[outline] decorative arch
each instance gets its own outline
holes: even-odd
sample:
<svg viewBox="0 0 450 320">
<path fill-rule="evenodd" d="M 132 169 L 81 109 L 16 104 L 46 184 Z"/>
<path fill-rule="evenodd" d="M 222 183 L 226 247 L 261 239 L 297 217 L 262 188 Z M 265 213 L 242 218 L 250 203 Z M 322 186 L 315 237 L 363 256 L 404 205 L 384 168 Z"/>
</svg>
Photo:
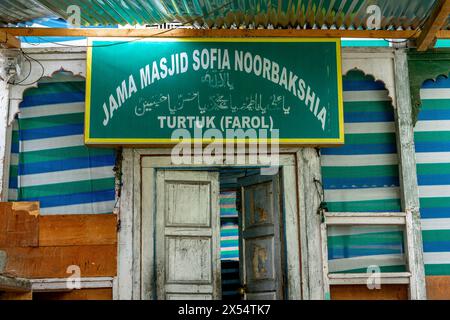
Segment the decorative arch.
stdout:
<svg viewBox="0 0 450 320">
<path fill-rule="evenodd" d="M 379 81 L 383 82 L 388 92 L 388 95 L 392 102 L 392 106 L 396 109 L 397 107 L 395 87 L 395 79 L 394 56 L 393 49 L 384 49 L 382 50 L 378 49 L 374 52 L 358 49 L 349 51 L 348 53 L 343 55 L 342 64 L 342 75 L 345 76 L 351 71 L 357 70 L 362 72 L 366 75 L 373 77 L 375 81 Z"/>
<path fill-rule="evenodd" d="M 387 88 L 386 84 L 383 80 L 377 79 L 376 79 L 374 75 L 366 73 L 365 71 L 358 68 L 349 69 L 349 70 L 341 76 L 345 77 L 347 76 L 352 72 L 356 72 L 360 73 L 366 77 L 370 78 L 373 82 L 380 83 L 386 88 L 388 95 L 388 96 L 390 99 L 391 105 L 395 108 L 394 104 L 395 100 L 393 98 L 392 91 L 391 91 Z"/>
<path fill-rule="evenodd" d="M 97 214 L 110 213 L 114 210 L 115 198 L 115 189 L 114 168 L 116 161 L 114 148 L 88 148 L 84 143 L 83 133 L 84 129 L 84 121 L 85 81 L 83 77 L 72 72 L 58 70 L 49 77 L 44 77 L 36 84 L 27 87 L 24 93 L 19 113 L 13 122 L 10 157 L 14 159 L 13 168 L 10 172 L 11 176 L 11 183 L 7 193 L 9 199 L 20 201 L 40 201 L 41 214 L 85 214 Z M 35 173 L 42 174 L 43 179 L 33 180 L 28 178 Z M 75 175 L 65 173 L 75 170 Z"/>
<path fill-rule="evenodd" d="M 76 74 L 72 71 L 62 68 L 55 71 L 49 75 L 42 76 L 36 81 L 34 81 L 28 85 L 21 87 L 24 89 L 19 90 L 22 94 L 20 100 L 16 98 L 14 104 L 18 103 L 18 107 L 23 100 L 27 92 L 34 90 L 39 90 L 43 83 L 45 83 L 49 80 L 58 80 L 54 78 L 62 76 L 63 77 L 78 79 L 84 81 L 85 81 L 85 77 L 80 74 Z M 16 112 L 10 114 L 14 119 L 18 112 L 20 112 L 19 107 Z"/>
<path fill-rule="evenodd" d="M 412 104 L 413 111 L 412 109 L 413 124 L 416 124 L 422 103 L 420 93 L 423 83 L 430 80 L 435 82 L 442 76 L 447 77 L 450 72 L 450 49 L 435 49 L 426 52 L 408 51 L 408 57 L 409 75 Z"/>
<path fill-rule="evenodd" d="M 38 48 L 34 49 L 27 49 L 26 54 L 34 59 L 29 59 L 30 63 L 19 59 L 20 63 L 21 72 L 20 76 L 15 79 L 15 83 L 21 83 L 17 85 L 4 84 L 6 83 L 0 80 L 0 91 L 5 92 L 3 102 L 0 98 L 0 160 L 2 164 L 0 167 L 0 193 L 2 202 L 7 200 L 9 175 L 10 156 L 12 124 L 19 110 L 19 106 L 23 99 L 24 92 L 28 89 L 38 86 L 38 80 L 42 77 L 50 77 L 56 72 L 63 70 L 70 72 L 75 76 L 86 77 L 86 50 L 83 48 Z M 6 54 L 15 55 L 20 55 L 20 50 L 14 51 L 8 50 Z M 6 53 L 0 52 L 1 55 Z"/>
<path fill-rule="evenodd" d="M 26 53 L 34 59 L 29 61 L 31 63 L 23 62 L 21 76 L 15 81 L 20 84 L 11 86 L 10 93 L 10 100 L 8 120 L 8 125 L 10 125 L 19 111 L 19 106 L 23 99 L 24 92 L 28 89 L 38 87 L 40 78 L 50 78 L 55 74 L 62 71 L 69 72 L 76 77 L 86 77 L 86 54 L 85 50 L 69 48 L 63 49 L 49 49 L 45 50 L 41 49 L 28 52 Z"/>
</svg>

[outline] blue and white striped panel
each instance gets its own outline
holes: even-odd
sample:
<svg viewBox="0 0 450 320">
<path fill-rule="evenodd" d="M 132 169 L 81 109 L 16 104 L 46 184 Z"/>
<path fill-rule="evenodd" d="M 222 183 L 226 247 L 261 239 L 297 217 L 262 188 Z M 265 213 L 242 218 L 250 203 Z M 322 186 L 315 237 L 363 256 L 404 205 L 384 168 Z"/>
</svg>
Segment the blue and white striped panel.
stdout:
<svg viewBox="0 0 450 320">
<path fill-rule="evenodd" d="M 256 169 L 226 168 L 220 170 L 220 205 L 221 227 L 221 259 L 237 261 L 239 260 L 239 227 L 238 210 L 237 206 L 240 202 L 238 188 L 239 190 L 238 179 L 247 176 L 259 174 L 260 170 Z"/>
<path fill-rule="evenodd" d="M 19 142 L 19 151 L 17 175 L 17 201 L 40 201 L 41 214 L 92 214 L 111 213 L 115 204 L 115 181 L 113 169 L 115 162 L 115 150 L 104 148 L 89 148 L 84 145 L 83 133 L 84 125 L 84 94 L 85 83 L 83 79 L 74 77 L 67 73 L 62 72 L 40 82 L 38 88 L 29 89 L 25 92 L 23 101 L 20 105 L 20 113 L 17 121 Z"/>
<path fill-rule="evenodd" d="M 220 172 L 220 195 L 219 199 L 220 205 L 221 229 L 220 228 L 221 242 L 221 269 L 222 275 L 221 279 L 222 285 L 222 293 L 223 299 L 239 299 L 240 297 L 238 290 L 240 286 L 239 259 L 239 225 L 237 205 L 238 200 L 237 183 L 237 178 L 243 173 L 234 169 L 222 169 Z"/>
<path fill-rule="evenodd" d="M 232 260 L 239 261 L 239 226 L 237 206 L 237 194 L 236 189 L 228 189 L 220 191 L 220 205 L 221 227 L 221 260 Z M 220 183 L 222 188 L 223 185 L 232 185 L 236 188 L 236 178 L 232 179 L 223 179 L 221 174 L 221 179 Z"/>
<path fill-rule="evenodd" d="M 221 260 L 232 260 L 239 261 L 239 233 L 238 224 L 235 222 L 225 222 L 227 221 L 221 223 Z"/>
<path fill-rule="evenodd" d="M 393 108 L 383 83 L 374 81 L 372 77 L 366 76 L 360 72 L 354 71 L 345 76 L 343 82 L 344 94 L 345 145 L 341 147 L 321 149 L 321 162 L 325 199 L 329 212 L 399 212 L 401 208 L 399 186 L 398 162 Z M 365 272 L 370 265 L 377 265 L 382 272 L 402 271 L 405 269 L 403 239 L 403 230 L 399 227 L 342 226 L 329 228 L 328 236 L 329 248 L 329 262 L 330 272 Z"/>
<path fill-rule="evenodd" d="M 415 131 L 415 139 L 416 155 L 423 237 L 425 270 L 427 275 L 450 275 L 450 79 L 442 77 L 435 82 L 429 81 L 424 84 L 421 90 L 422 105 Z"/>
<path fill-rule="evenodd" d="M 227 217 L 232 217 L 237 218 L 238 216 L 238 212 L 236 207 L 237 195 L 236 190 L 231 190 L 229 191 L 221 191 L 220 194 L 220 215 L 222 218 Z"/>
</svg>

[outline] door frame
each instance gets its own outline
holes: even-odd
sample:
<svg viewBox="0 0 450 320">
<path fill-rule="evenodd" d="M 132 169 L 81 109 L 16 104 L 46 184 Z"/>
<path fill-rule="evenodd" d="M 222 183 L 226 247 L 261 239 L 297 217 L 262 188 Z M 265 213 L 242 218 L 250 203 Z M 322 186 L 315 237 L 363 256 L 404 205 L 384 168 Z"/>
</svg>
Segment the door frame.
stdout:
<svg viewBox="0 0 450 320">
<path fill-rule="evenodd" d="M 154 247 L 154 227 L 155 205 L 152 197 L 141 197 L 142 194 L 155 194 L 155 171 L 162 168 L 173 169 L 202 167 L 233 167 L 233 165 L 209 165 L 203 164 L 173 165 L 171 161 L 171 149 L 134 149 L 128 148 L 123 150 L 122 173 L 122 187 L 121 187 L 118 240 L 118 270 L 113 292 L 115 299 L 154 299 L 156 290 L 154 280 L 154 266 L 155 262 Z M 286 265 L 286 298 L 290 300 L 307 299 L 321 299 L 318 295 L 322 291 L 320 248 L 320 219 L 316 213 L 320 198 L 314 185 L 314 180 L 321 180 L 319 156 L 314 148 L 288 148 L 280 150 L 280 164 L 283 168 L 280 186 L 283 191 L 284 229 Z M 143 176 L 149 181 L 142 184 Z M 312 261 L 310 257 L 316 257 L 319 261 Z M 258 167 L 249 163 L 247 166 Z M 241 167 L 246 165 L 234 166 Z"/>
</svg>

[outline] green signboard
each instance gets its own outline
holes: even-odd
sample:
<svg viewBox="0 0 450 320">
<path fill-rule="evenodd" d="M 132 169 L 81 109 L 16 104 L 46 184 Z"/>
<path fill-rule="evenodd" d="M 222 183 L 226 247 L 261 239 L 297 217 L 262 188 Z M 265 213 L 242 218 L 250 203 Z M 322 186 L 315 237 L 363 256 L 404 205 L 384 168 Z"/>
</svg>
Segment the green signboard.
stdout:
<svg viewBox="0 0 450 320">
<path fill-rule="evenodd" d="M 160 38 L 156 39 L 88 39 L 85 139 L 86 144 L 176 144 L 180 137 L 191 142 L 232 141 L 260 141 L 274 139 L 281 144 L 304 145 L 308 144 L 321 145 L 343 144 L 343 126 L 342 89 L 340 39 L 246 38 Z"/>
</svg>

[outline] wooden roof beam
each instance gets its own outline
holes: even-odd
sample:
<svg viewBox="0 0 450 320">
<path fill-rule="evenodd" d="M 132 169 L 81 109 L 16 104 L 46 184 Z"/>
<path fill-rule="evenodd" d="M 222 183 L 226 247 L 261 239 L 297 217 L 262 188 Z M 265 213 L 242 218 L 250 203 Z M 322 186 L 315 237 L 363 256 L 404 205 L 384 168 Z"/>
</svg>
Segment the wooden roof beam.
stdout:
<svg viewBox="0 0 450 320">
<path fill-rule="evenodd" d="M 428 20 L 425 24 L 419 37 L 416 43 L 418 51 L 425 51 L 434 46 L 434 44 L 438 36 L 438 34 L 447 21 L 450 14 L 450 0 L 438 0 L 438 1 L 433 11 Z"/>
<path fill-rule="evenodd" d="M 19 39 L 17 37 L 10 34 L 0 29 L 0 48 L 19 48 L 21 47 L 21 43 Z"/>
<path fill-rule="evenodd" d="M 148 29 L 123 29 L 101 28 L 70 28 L 66 29 L 60 28 L 0 28 L 0 31 L 5 31 L 11 35 L 18 36 L 33 36 L 44 37 L 48 36 L 67 37 L 296 37 L 343 38 L 374 38 L 397 39 L 408 39 L 415 38 L 421 33 L 414 30 L 397 31 L 399 30 L 337 30 L 315 29 L 236 29 L 232 30 L 228 29 L 172 29 L 168 30 Z"/>
<path fill-rule="evenodd" d="M 450 30 L 440 30 L 437 34 L 437 38 L 440 39 L 450 39 Z"/>
</svg>

